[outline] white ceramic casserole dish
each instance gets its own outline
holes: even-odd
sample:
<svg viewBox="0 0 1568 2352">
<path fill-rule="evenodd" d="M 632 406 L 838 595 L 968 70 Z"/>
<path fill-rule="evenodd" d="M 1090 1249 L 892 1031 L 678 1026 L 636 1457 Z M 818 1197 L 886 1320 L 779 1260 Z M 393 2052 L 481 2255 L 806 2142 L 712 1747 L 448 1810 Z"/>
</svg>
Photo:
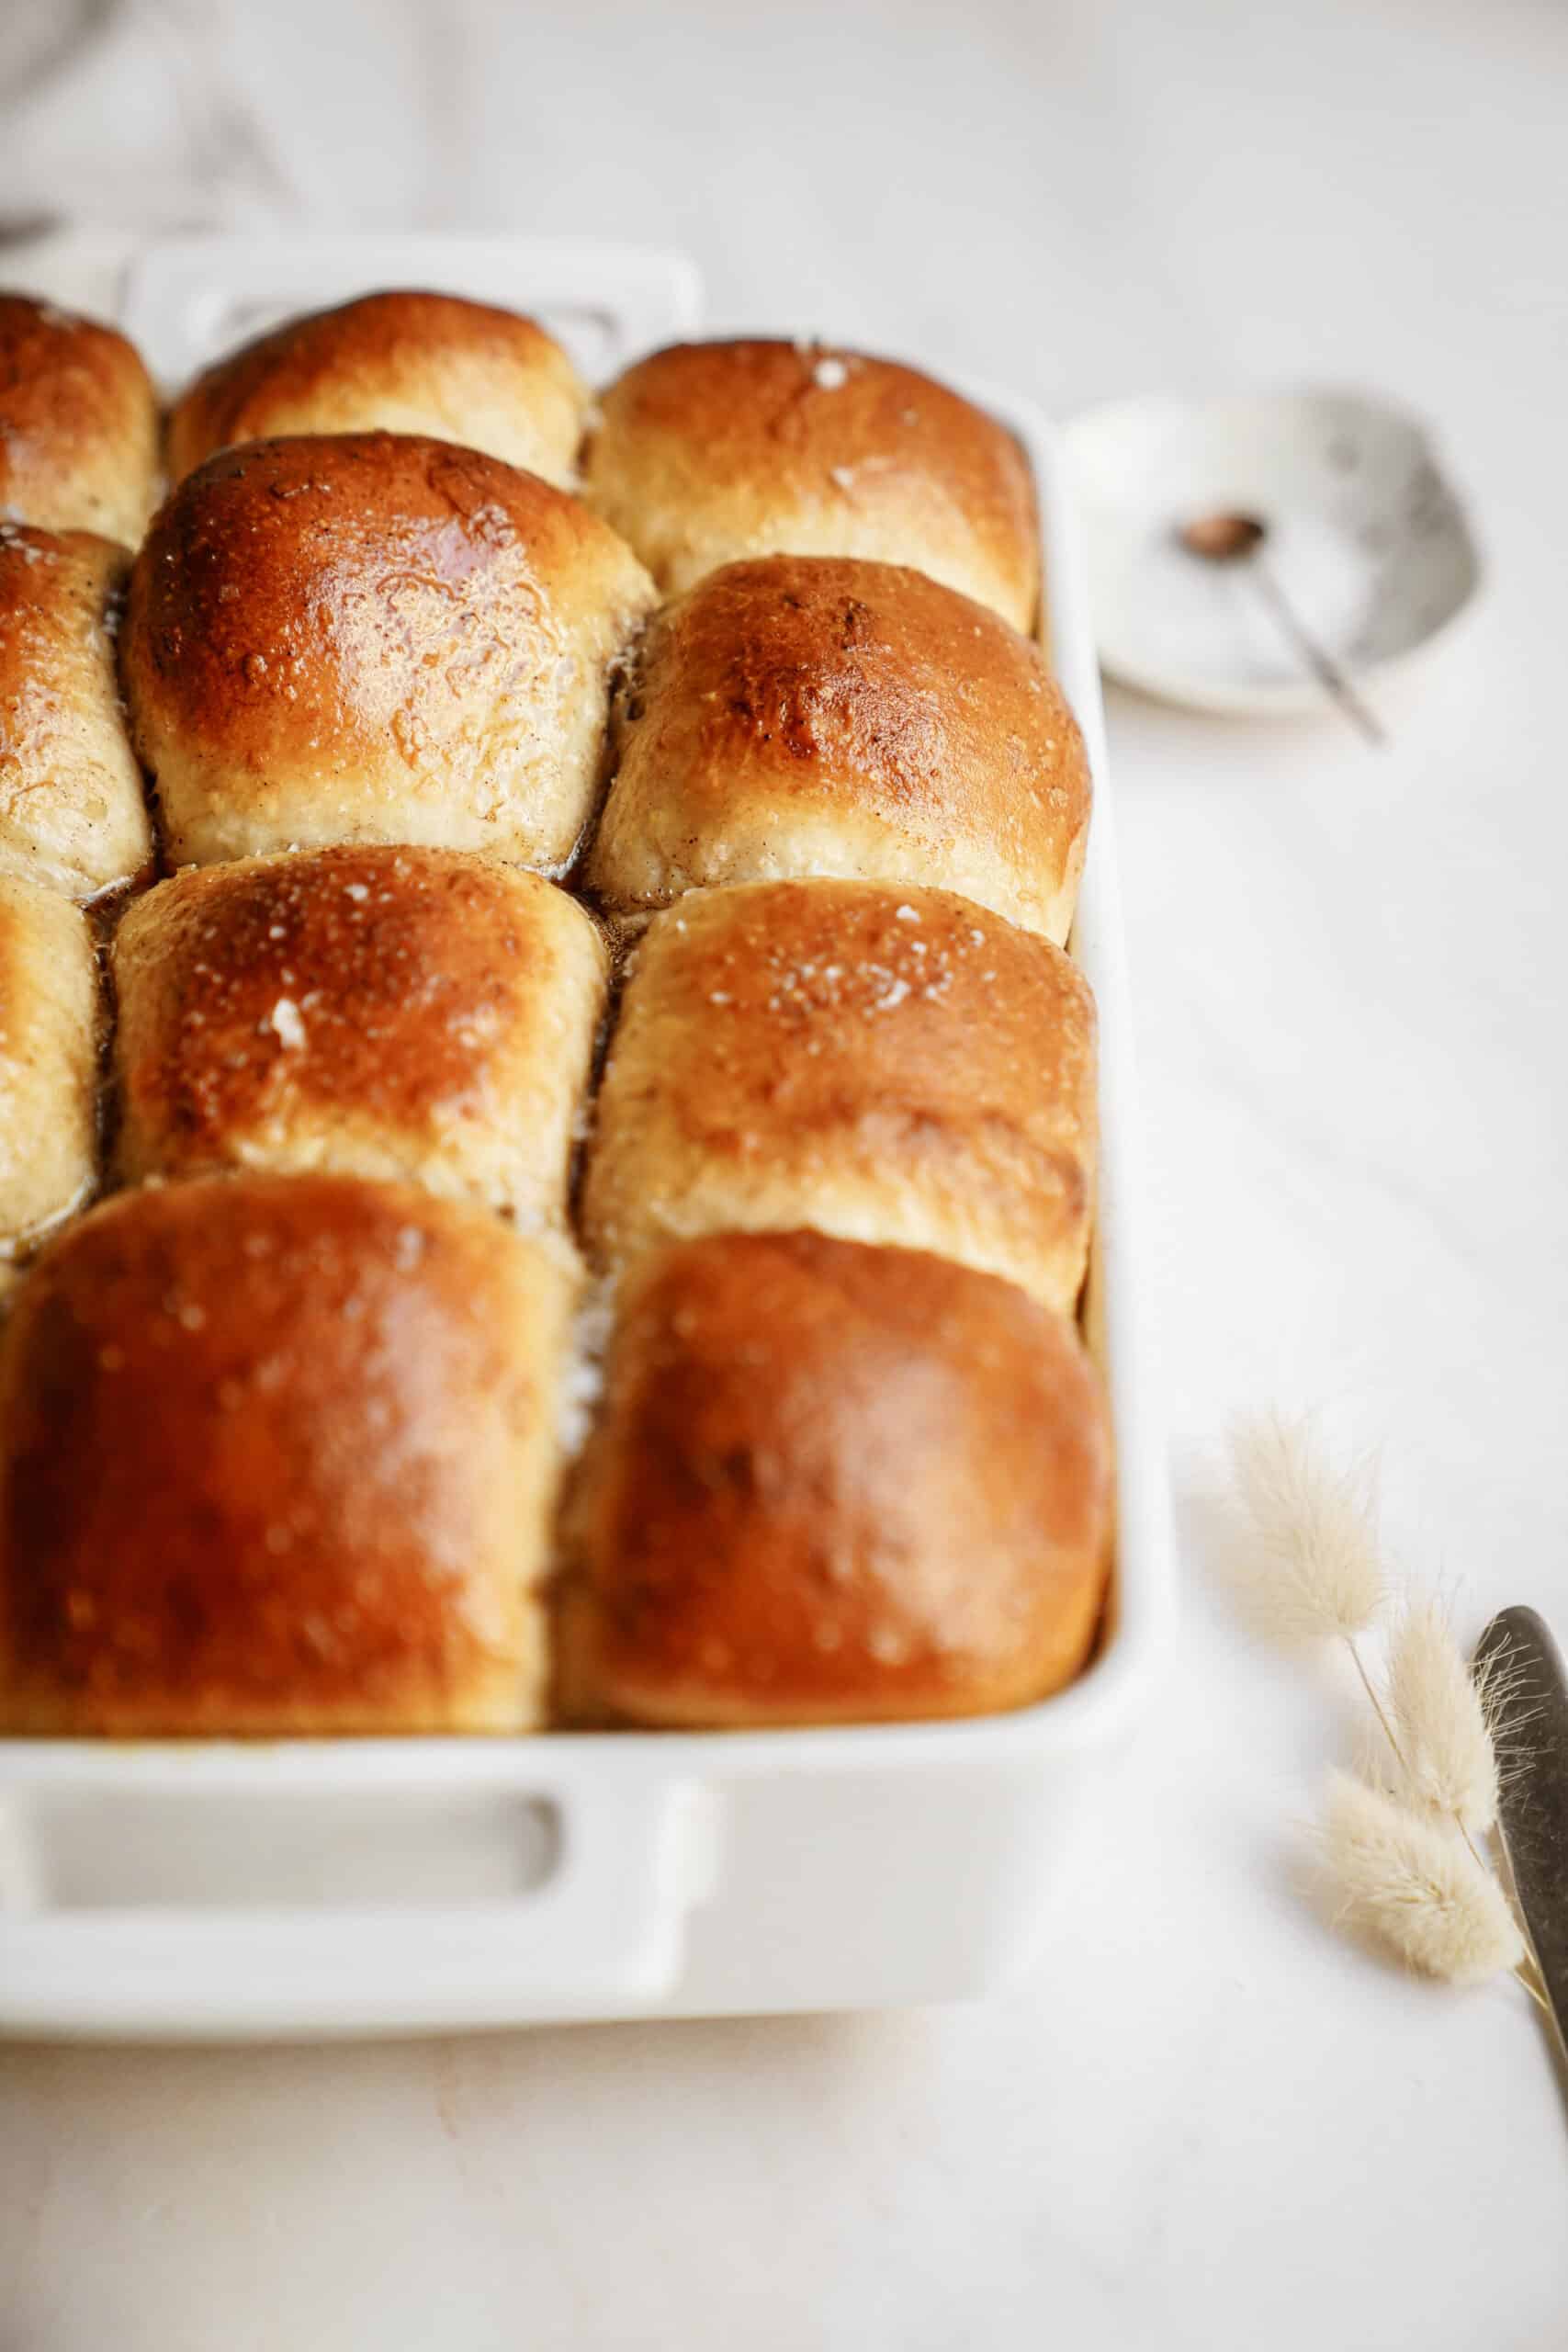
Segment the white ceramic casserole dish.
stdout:
<svg viewBox="0 0 1568 2352">
<path fill-rule="evenodd" d="M 370 2034 L 596 2018 L 860 2007 L 976 1996 L 1017 1975 L 1033 1953 L 1067 1823 L 1142 1708 L 1173 1613 L 1164 1442 L 1153 1377 L 1137 1218 L 1140 1170 L 1112 821 L 1098 674 L 1056 441 L 1029 404 L 984 385 L 964 386 L 1025 442 L 1040 487 L 1051 656 L 1087 736 L 1097 795 L 1073 947 L 1100 1001 L 1101 1191 L 1087 1328 L 1108 1380 L 1118 1452 L 1118 1549 L 1111 1603 L 1100 1651 L 1077 1683 L 1036 1708 L 961 1723 L 775 1733 L 228 1743 L 0 1742 L 0 2031 L 153 2039 Z M 284 314 L 379 284 L 427 285 L 499 300 L 546 319 L 599 379 L 649 345 L 692 333 L 699 309 L 695 272 L 679 257 L 576 244 L 402 241 L 207 241 L 156 247 L 131 268 L 122 319 L 158 375 L 173 385 L 226 345 Z"/>
</svg>

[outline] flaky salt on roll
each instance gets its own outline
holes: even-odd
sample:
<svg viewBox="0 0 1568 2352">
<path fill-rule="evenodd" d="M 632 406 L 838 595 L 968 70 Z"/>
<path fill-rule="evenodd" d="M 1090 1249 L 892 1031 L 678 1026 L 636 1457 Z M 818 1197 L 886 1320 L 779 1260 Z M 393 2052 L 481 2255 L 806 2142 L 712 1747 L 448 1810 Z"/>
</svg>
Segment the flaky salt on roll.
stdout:
<svg viewBox="0 0 1568 2352">
<path fill-rule="evenodd" d="M 56 532 L 86 530 L 133 548 L 142 535 L 156 495 L 159 469 L 159 416 L 154 388 L 134 346 L 117 331 L 26 295 L 0 292 L 0 515 Z"/>
<path fill-rule="evenodd" d="M 176 481 L 222 447 L 264 437 L 384 429 L 462 443 L 562 485 L 571 482 L 588 394 L 565 350 L 536 322 L 500 308 L 430 291 L 397 290 L 376 293 L 284 322 L 205 369 L 176 403 L 168 421 L 168 462 Z"/>
<path fill-rule="evenodd" d="M 601 1088 L 581 1203 L 583 1234 L 593 1259 L 611 1269 L 661 1240 L 732 1228 L 816 1227 L 845 1238 L 931 1250 L 1012 1279 L 1055 1309 L 1071 1311 L 1084 1275 L 1092 1209 L 1096 1148 L 1094 1001 L 1077 968 L 1054 945 L 950 893 L 824 879 L 693 893 L 653 920 L 636 950 Z"/>
<path fill-rule="evenodd" d="M 1084 1666 L 1100 1617 L 1111 1551 L 1111 1445 L 1100 1387 L 1072 1328 L 1008 1283 L 930 1255 L 797 1234 L 722 1236 L 678 1245 L 638 1261 L 622 1294 L 603 1408 L 569 1502 L 558 1630 L 560 1699 L 572 1718 L 733 1728 L 964 1715 L 1022 1706 L 1060 1688 Z"/>
<path fill-rule="evenodd" d="M 113 636 L 130 560 L 123 548 L 88 533 L 55 534 L 0 521 L 0 872 L 15 873 L 77 899 L 87 899 L 151 869 L 154 845 L 139 767 L 130 747 L 118 692 Z"/>
<path fill-rule="evenodd" d="M 508 1211 L 527 1229 L 564 1225 L 569 1167 L 607 987 L 608 954 L 598 928 L 573 899 L 536 875 L 461 853 L 380 845 L 344 847 L 189 870 L 152 890 L 128 910 L 114 939 L 119 1171 L 129 1181 L 224 1168 L 310 1169 L 409 1181 Z"/>
<path fill-rule="evenodd" d="M 733 560 L 773 552 L 852 556 L 912 566 L 991 606 L 1021 630 L 1032 627 L 1039 598 L 1038 523 L 1030 466 L 1014 436 L 999 423 L 937 381 L 893 362 L 818 345 L 749 340 L 688 344 L 663 349 L 628 369 L 602 397 L 602 418 L 591 434 L 583 458 L 584 492 L 636 549 L 667 594 L 681 594 L 710 571 Z"/>
<path fill-rule="evenodd" d="M 65 1231 L 17 1288 L 0 1340 L 0 1724 L 12 1732 L 136 1735 L 521 1731 L 537 1723 L 546 1678 L 541 1593 L 557 1464 L 557 1387 L 574 1281 L 564 1257 L 518 1238 L 489 1213 L 435 1200 L 421 1190 L 331 1178 L 238 1175 L 120 1193 Z"/>
<path fill-rule="evenodd" d="M 0 871 L 0 1261 L 11 1256 L 86 1198 L 96 1176 L 98 1055 L 96 963 L 86 917 L 63 896 Z"/>
<path fill-rule="evenodd" d="M 219 455 L 186 480 L 166 501 L 134 565 L 121 642 L 122 673 L 140 754 L 155 779 L 169 863 L 200 863 L 355 839 L 471 848 L 548 870 L 570 860 L 598 796 L 609 678 L 655 594 L 648 577 L 617 536 L 572 496 L 495 459 L 433 439 L 373 434 L 261 441 Z"/>
<path fill-rule="evenodd" d="M 1081 733 L 1036 647 L 976 603 L 905 567 L 833 559 L 782 556 L 726 566 L 652 622 L 615 711 L 617 769 L 589 862 L 589 882 L 609 905 L 626 910 L 661 903 L 691 887 L 819 874 L 951 888 L 1060 943 L 1068 935 L 1086 846 L 1092 788 Z"/>
</svg>

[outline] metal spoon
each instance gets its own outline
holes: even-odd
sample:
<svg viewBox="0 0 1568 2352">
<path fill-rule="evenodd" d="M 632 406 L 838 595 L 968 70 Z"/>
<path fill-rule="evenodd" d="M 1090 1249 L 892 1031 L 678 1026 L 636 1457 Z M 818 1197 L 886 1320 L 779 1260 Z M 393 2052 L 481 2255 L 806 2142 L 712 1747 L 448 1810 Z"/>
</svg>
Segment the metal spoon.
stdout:
<svg viewBox="0 0 1568 2352">
<path fill-rule="evenodd" d="M 1258 588 L 1284 637 L 1327 694 L 1370 742 L 1382 746 L 1388 741 L 1383 728 L 1341 669 L 1302 623 L 1260 553 L 1269 527 L 1259 516 L 1246 513 L 1221 510 L 1195 516 L 1176 528 L 1177 542 L 1186 552 L 1202 561 L 1222 566 L 1244 566 Z"/>
</svg>

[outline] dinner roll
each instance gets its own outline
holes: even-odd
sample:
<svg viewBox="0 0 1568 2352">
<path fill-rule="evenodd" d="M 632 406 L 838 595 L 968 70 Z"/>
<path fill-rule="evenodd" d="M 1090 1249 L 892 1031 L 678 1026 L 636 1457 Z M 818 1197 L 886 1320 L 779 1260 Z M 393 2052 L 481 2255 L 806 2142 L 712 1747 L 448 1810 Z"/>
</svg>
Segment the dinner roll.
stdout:
<svg viewBox="0 0 1568 2352">
<path fill-rule="evenodd" d="M 829 558 L 775 557 L 723 568 L 652 624 L 617 707 L 618 767 L 588 867 L 592 885 L 610 905 L 626 909 L 664 902 L 689 886 L 821 874 L 949 887 L 1060 943 L 1070 926 L 1086 844 L 1091 790 L 1082 736 L 1036 648 L 988 611 L 908 569 Z"/>
<path fill-rule="evenodd" d="M 223 446 L 269 436 L 387 429 L 467 445 L 560 484 L 570 484 L 588 394 L 563 348 L 534 321 L 497 308 L 430 291 L 383 291 L 289 321 L 215 363 L 197 378 L 171 413 L 167 443 L 171 473 L 177 480 Z"/>
<path fill-rule="evenodd" d="M 66 898 L 0 871 L 0 1259 L 81 1203 L 94 1183 L 96 1137 L 97 985 L 95 950 L 86 918 Z"/>
<path fill-rule="evenodd" d="M 761 1726 L 974 1713 L 1029 1704 L 1071 1679 L 1091 1648 L 1105 1591 L 1110 1545 L 1111 1450 L 1101 1391 L 1073 1329 L 1006 1283 L 927 1254 L 794 1233 L 710 1237 L 643 1258 L 630 1274 L 610 1356 L 603 1416 L 582 1459 L 569 1510 L 559 1633 L 561 1697 L 572 1713 L 665 1725 Z"/>
<path fill-rule="evenodd" d="M 138 749 L 155 778 L 170 863 L 204 863 L 277 849 L 355 839 L 471 847 L 551 870 L 570 860 L 597 796 L 609 675 L 655 592 L 623 542 L 573 497 L 495 459 L 433 439 L 367 435 L 254 442 L 211 458 L 165 502 L 133 570 L 120 654 Z"/>
<path fill-rule="evenodd" d="M 130 1734 L 519 1731 L 537 1721 L 546 1661 L 540 1599 L 554 1478 L 559 1363 L 573 1283 L 563 1256 L 519 1239 L 490 1214 L 434 1199 L 421 1190 L 330 1177 L 242 1176 L 139 1190 L 111 1198 L 55 1241 L 20 1288 L 0 1341 L 0 1714 L 11 1731 Z"/>
<path fill-rule="evenodd" d="M 52 531 L 89 530 L 133 548 L 144 530 L 157 490 L 159 424 L 155 390 L 139 356 L 128 339 L 112 329 L 26 295 L 0 292 L 0 514 Z"/>
<path fill-rule="evenodd" d="M 114 942 L 120 1172 L 129 1179 L 245 1166 L 408 1179 L 512 1211 L 528 1227 L 558 1226 L 564 1217 L 569 1163 L 603 1008 L 608 956 L 594 923 L 571 899 L 537 876 L 461 853 L 362 844 L 189 870 L 153 889 L 128 910 Z"/>
<path fill-rule="evenodd" d="M 950 893 L 826 880 L 694 893 L 654 920 L 637 948 L 601 1091 L 581 1210 L 590 1251 L 609 1266 L 661 1239 L 730 1228 L 815 1227 L 850 1238 L 929 1249 L 1013 1279 L 1053 1308 L 1071 1310 L 1086 1268 L 1095 1167 L 1094 1004 L 1088 984 L 1061 950 Z"/>
<path fill-rule="evenodd" d="M 1038 525 L 1030 467 L 1016 439 L 1003 425 L 941 384 L 901 365 L 820 345 L 755 340 L 689 344 L 661 350 L 631 368 L 602 397 L 602 418 L 584 453 L 585 492 L 640 556 L 668 594 L 678 594 L 731 559 L 779 552 L 860 557 L 913 566 L 994 608 L 1021 630 L 1032 626 L 1039 593 Z"/>
<path fill-rule="evenodd" d="M 131 751 L 119 702 L 113 639 L 129 558 L 112 543 L 81 532 L 59 536 L 0 523 L 0 868 L 85 899 L 151 867 L 153 842 L 139 768 Z"/>
</svg>

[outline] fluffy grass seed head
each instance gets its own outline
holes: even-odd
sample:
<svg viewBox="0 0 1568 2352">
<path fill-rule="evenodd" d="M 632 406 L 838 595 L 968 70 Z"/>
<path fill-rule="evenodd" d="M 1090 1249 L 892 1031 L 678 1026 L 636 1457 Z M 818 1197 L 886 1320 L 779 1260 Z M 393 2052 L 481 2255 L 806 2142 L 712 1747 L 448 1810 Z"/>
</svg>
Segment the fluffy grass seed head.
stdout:
<svg viewBox="0 0 1568 2352">
<path fill-rule="evenodd" d="M 1496 1882 L 1481 1867 L 1456 1832 L 1342 1771 L 1332 1776 L 1324 1826 L 1324 1854 L 1343 1921 L 1375 1938 L 1425 1974 L 1461 1986 L 1517 1967 L 1526 1952 L 1520 1930 Z"/>
<path fill-rule="evenodd" d="M 1251 1615 L 1259 1630 L 1289 1646 L 1332 1638 L 1352 1639 L 1369 1627 L 1384 1603 L 1386 1586 L 1377 1542 L 1370 1477 L 1341 1475 L 1331 1467 L 1311 1424 L 1270 1417 L 1241 1423 L 1234 1432 L 1232 1449 L 1236 1489 L 1250 1526 L 1251 1544 L 1236 1561 Z"/>
<path fill-rule="evenodd" d="M 1431 1814 L 1450 1817 L 1472 1838 L 1483 1836 L 1497 1816 L 1498 1762 L 1484 1697 L 1475 1685 L 1442 1608 L 1431 1600 L 1412 1596 L 1402 1611 L 1388 1654 L 1386 1696 L 1398 1744 L 1404 1792 L 1410 1800 Z"/>
</svg>

